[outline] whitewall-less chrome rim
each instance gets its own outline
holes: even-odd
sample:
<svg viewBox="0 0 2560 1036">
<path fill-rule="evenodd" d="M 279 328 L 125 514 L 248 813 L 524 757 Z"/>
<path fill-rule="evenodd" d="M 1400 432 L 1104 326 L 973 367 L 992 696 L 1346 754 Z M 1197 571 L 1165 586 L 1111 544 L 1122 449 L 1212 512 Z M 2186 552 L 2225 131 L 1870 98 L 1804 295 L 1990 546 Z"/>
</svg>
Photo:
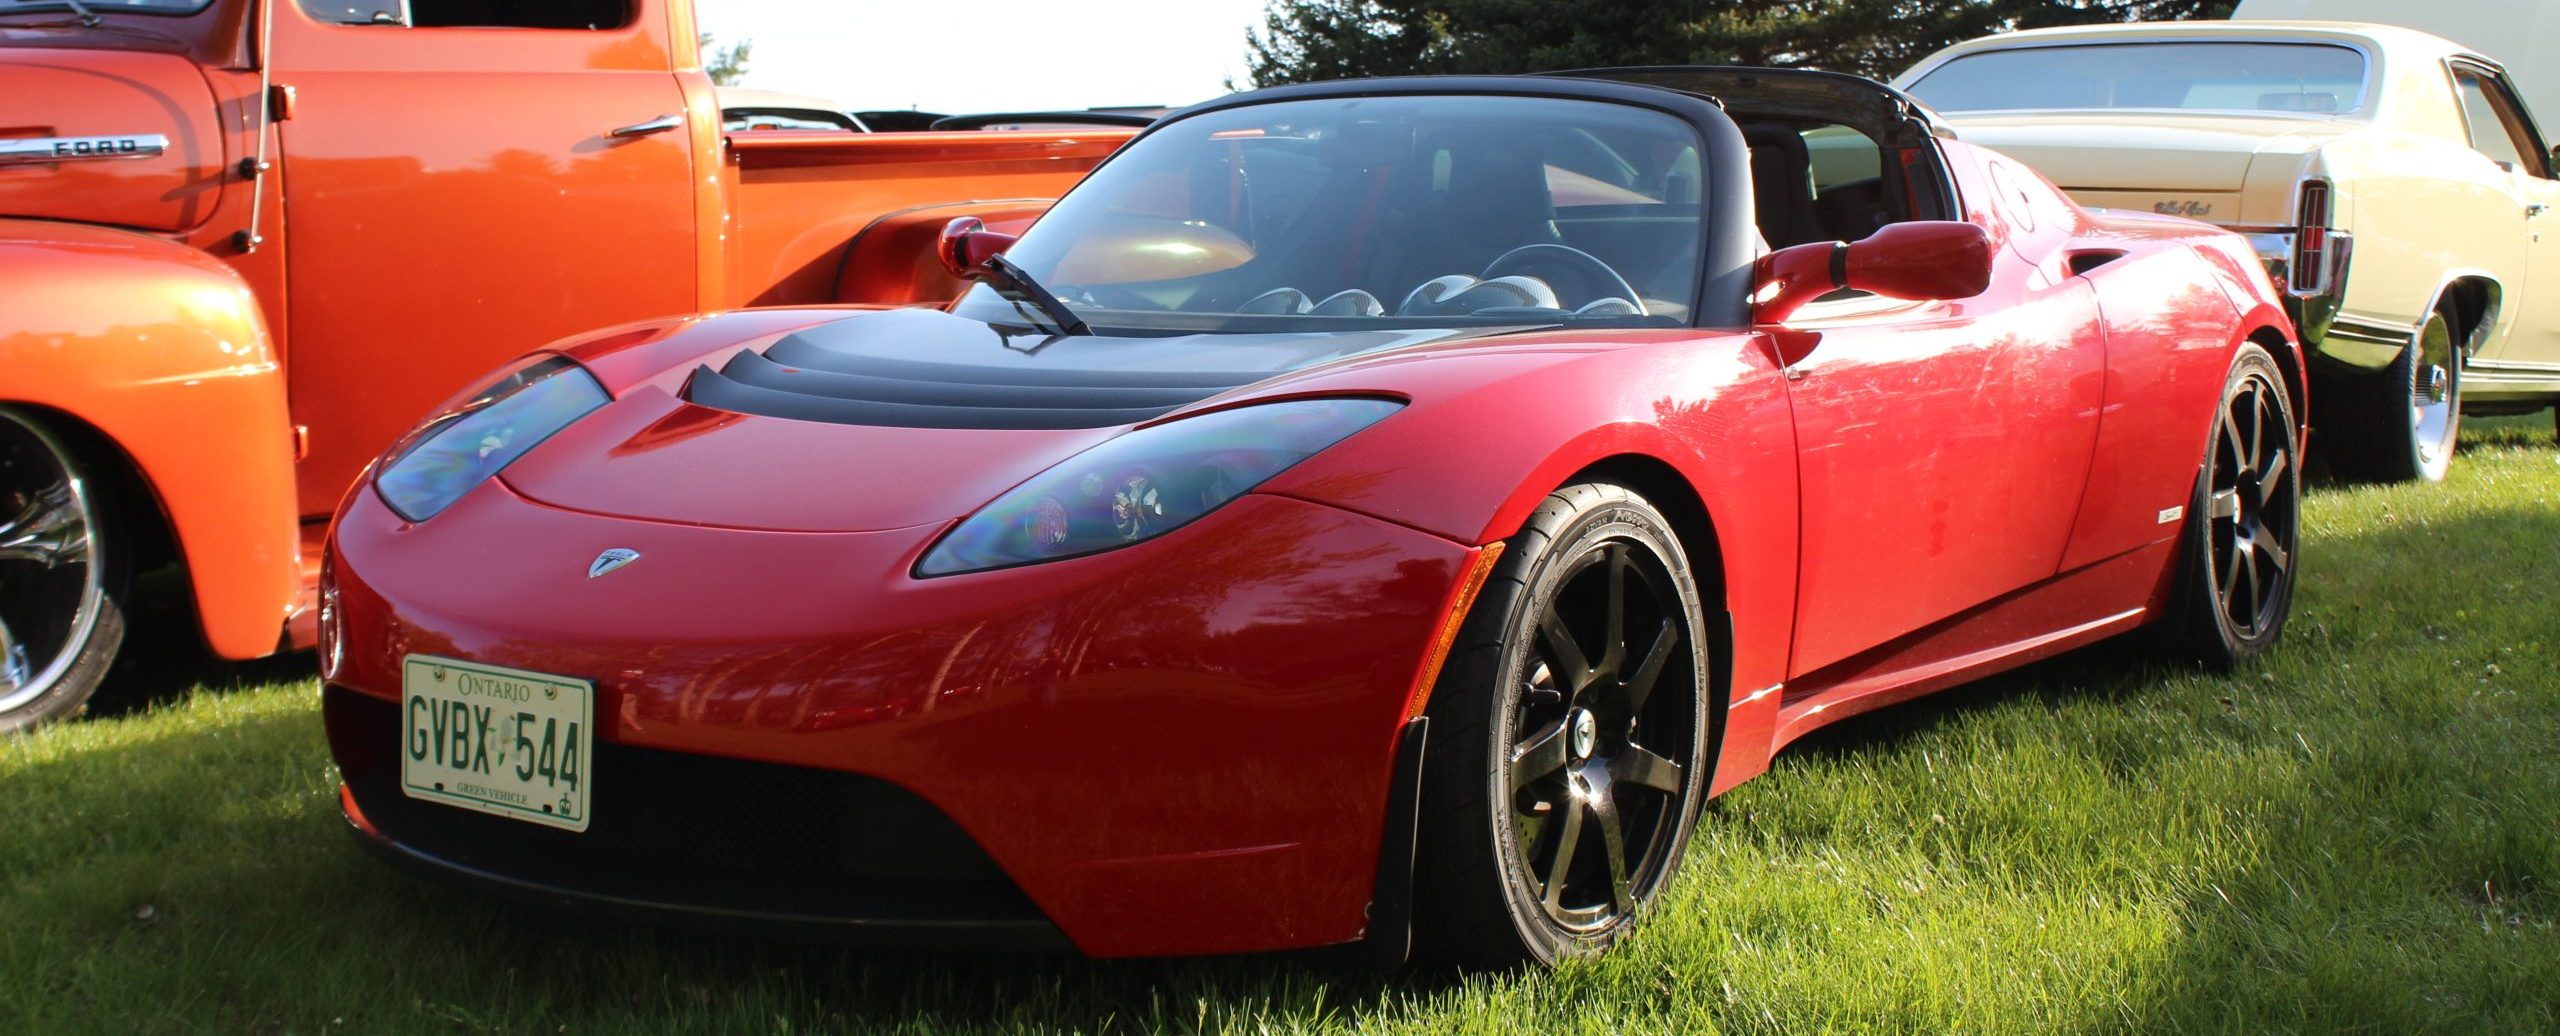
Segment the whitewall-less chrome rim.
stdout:
<svg viewBox="0 0 2560 1036">
<path fill-rule="evenodd" d="M 58 683 L 78 659 L 96 625 L 104 597 L 101 557 L 92 534 L 98 519 L 82 476 L 61 441 L 22 415 L 0 409 L 0 714 L 7 714 L 40 699 Z"/>
</svg>

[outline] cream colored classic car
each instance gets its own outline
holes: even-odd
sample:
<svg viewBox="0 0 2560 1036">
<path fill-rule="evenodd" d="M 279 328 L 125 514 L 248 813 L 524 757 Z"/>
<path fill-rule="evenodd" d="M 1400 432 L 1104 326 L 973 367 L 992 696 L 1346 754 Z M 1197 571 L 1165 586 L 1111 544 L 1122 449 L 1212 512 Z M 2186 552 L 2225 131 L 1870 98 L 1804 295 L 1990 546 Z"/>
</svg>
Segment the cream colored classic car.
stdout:
<svg viewBox="0 0 2560 1036">
<path fill-rule="evenodd" d="M 2376 24 L 2304 22 L 2193 22 L 2024 31 L 1963 42 L 1924 59 L 1896 80 L 1968 138 L 2032 164 L 2085 205 L 2178 214 L 2220 224 L 2247 235 L 2291 298 L 2304 343 L 2315 350 L 2311 409 L 2324 454 L 2343 475 L 2381 481 L 2442 478 L 2464 413 L 2526 413 L 2560 402 L 2560 213 L 2555 157 L 2499 64 L 2434 35 Z"/>
</svg>

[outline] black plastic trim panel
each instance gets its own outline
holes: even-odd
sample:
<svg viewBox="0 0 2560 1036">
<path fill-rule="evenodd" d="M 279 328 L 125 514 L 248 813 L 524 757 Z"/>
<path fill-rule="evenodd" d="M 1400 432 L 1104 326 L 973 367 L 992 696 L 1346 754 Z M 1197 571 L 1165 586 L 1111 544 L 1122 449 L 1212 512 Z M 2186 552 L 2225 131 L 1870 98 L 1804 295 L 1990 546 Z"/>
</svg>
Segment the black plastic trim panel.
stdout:
<svg viewBox="0 0 2560 1036">
<path fill-rule="evenodd" d="M 1073 953 L 1072 944 L 954 821 L 920 797 L 886 781 L 857 774 L 648 749 L 597 741 L 589 770 L 598 783 L 586 832 L 569 832 L 410 798 L 399 787 L 400 716 L 397 704 L 333 685 L 324 691 L 323 713 L 339 768 L 365 824 L 352 826 L 363 845 L 399 865 L 549 907 L 646 923 L 765 936 L 921 948 Z"/>
</svg>

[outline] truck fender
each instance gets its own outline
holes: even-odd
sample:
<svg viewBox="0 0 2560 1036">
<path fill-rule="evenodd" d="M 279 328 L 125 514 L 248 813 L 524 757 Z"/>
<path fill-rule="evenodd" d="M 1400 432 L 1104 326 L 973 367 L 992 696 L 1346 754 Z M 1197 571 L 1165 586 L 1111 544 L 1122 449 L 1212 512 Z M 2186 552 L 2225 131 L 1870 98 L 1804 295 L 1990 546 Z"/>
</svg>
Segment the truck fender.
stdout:
<svg viewBox="0 0 2560 1036">
<path fill-rule="evenodd" d="M 291 423 L 282 368 L 251 289 L 230 267 L 194 249 L 144 234 L 80 224 L 0 219 L 0 406 L 24 408 L 84 427 L 116 445 L 122 457 L 88 459 L 91 464 L 123 464 L 156 499 L 161 514 L 136 518 L 162 521 L 187 569 L 207 645 L 222 658 L 245 659 L 272 654 L 302 590 Z"/>
</svg>

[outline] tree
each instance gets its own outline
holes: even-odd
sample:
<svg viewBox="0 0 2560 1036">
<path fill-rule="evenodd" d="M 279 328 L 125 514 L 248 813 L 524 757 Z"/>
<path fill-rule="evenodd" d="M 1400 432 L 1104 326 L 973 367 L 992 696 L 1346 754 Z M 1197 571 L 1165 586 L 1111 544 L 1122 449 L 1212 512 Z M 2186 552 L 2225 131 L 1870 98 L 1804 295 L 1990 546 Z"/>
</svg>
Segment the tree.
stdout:
<svg viewBox="0 0 2560 1036">
<path fill-rule="evenodd" d="M 1262 29 L 1247 32 L 1249 69 L 1258 86 L 1373 75 L 1519 72 L 1591 66 L 1657 64 L 1736 64 L 1823 68 L 1888 78 L 1935 49 L 1963 39 L 2009 29 L 2113 21 L 2227 17 L 2231 0 L 1578 0 L 1271 0 Z"/>
<path fill-rule="evenodd" d="M 752 39 L 745 39 L 725 48 L 715 47 L 715 36 L 708 32 L 703 32 L 698 36 L 705 70 L 716 86 L 736 86 L 745 73 L 752 49 Z"/>
</svg>

